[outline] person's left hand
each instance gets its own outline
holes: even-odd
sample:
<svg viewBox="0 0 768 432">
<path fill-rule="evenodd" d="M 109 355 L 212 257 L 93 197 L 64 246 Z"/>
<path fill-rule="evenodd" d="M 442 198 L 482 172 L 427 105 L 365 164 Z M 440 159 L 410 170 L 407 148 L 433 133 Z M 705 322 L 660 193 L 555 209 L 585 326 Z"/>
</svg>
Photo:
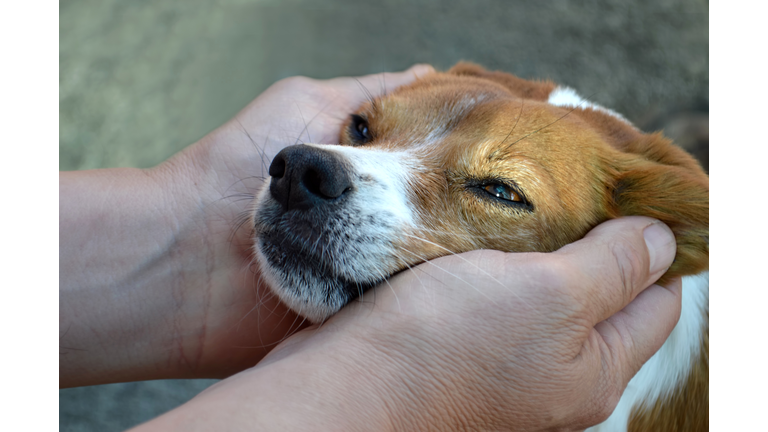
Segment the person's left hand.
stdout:
<svg viewBox="0 0 768 432">
<path fill-rule="evenodd" d="M 435 71 L 431 66 L 417 65 L 404 72 L 375 74 L 358 78 L 337 78 L 326 81 L 294 76 L 275 83 L 226 124 L 151 171 L 152 175 L 178 186 L 175 198 L 186 207 L 175 210 L 180 227 L 177 247 L 190 257 L 190 268 L 178 279 L 185 296 L 174 316 L 186 340 L 178 345 L 183 349 L 177 355 L 200 359 L 194 367 L 196 375 L 223 377 L 253 365 L 281 340 L 300 327 L 302 320 L 280 304 L 260 281 L 257 268 L 252 262 L 253 238 L 247 221 L 253 206 L 252 199 L 264 183 L 269 165 L 274 155 L 286 146 L 296 143 L 337 143 L 342 125 L 362 103 L 413 81 L 416 77 Z"/>
<path fill-rule="evenodd" d="M 254 365 L 282 340 L 303 326 L 303 320 L 283 306 L 263 283 L 252 260 L 253 234 L 249 224 L 254 198 L 264 183 L 272 157 L 284 147 L 298 142 L 337 143 L 343 122 L 367 99 L 375 98 L 434 70 L 429 66 L 418 65 L 404 72 L 320 81 L 301 77 L 287 78 L 273 85 L 229 122 L 155 168 L 144 170 L 125 168 L 60 173 L 59 251 L 60 371 L 60 386 L 65 387 L 147 379 L 225 377 Z"/>
</svg>

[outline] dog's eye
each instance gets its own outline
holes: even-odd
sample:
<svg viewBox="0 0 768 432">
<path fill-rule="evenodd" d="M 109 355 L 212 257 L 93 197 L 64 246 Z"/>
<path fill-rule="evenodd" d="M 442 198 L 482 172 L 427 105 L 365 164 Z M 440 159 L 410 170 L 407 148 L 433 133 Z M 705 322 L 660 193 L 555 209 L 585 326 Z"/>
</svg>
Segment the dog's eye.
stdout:
<svg viewBox="0 0 768 432">
<path fill-rule="evenodd" d="M 361 116 L 357 115 L 352 115 L 351 118 L 352 120 L 349 127 L 350 136 L 358 143 L 366 143 L 371 141 L 372 137 L 367 120 Z"/>
<path fill-rule="evenodd" d="M 483 186 L 482 187 L 486 192 L 495 197 L 501 199 L 508 201 L 515 202 L 523 202 L 519 194 L 507 186 L 502 184 L 495 183 L 491 183 Z"/>
</svg>

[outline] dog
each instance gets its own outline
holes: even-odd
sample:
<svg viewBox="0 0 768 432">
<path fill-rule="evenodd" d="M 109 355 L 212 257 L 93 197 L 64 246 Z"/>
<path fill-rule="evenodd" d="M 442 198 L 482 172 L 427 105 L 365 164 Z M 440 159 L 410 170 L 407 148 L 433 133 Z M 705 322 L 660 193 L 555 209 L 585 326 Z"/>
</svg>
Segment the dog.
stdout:
<svg viewBox="0 0 768 432">
<path fill-rule="evenodd" d="M 708 431 L 708 189 L 710 180 L 697 161 L 659 133 L 644 134 L 618 113 L 585 100 L 572 89 L 547 81 L 532 81 L 462 62 L 446 72 L 431 74 L 378 99 L 367 102 L 350 117 L 340 133 L 340 145 L 305 144 L 286 147 L 275 156 L 269 168 L 270 181 L 257 197 L 253 216 L 255 254 L 266 281 L 283 302 L 310 321 L 321 322 L 368 289 L 397 272 L 435 257 L 479 249 L 491 249 L 510 252 L 553 251 L 584 236 L 591 228 L 611 218 L 630 215 L 650 216 L 668 224 L 677 238 L 677 256 L 662 280 L 683 275 L 683 306 L 680 320 L 665 344 L 631 380 L 612 416 L 590 431 Z"/>
</svg>

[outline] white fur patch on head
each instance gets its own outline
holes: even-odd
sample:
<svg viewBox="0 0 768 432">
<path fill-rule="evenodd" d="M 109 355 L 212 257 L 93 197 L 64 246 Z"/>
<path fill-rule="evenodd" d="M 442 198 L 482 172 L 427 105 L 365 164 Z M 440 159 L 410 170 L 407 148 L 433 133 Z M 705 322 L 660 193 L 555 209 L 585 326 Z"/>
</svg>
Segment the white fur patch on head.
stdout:
<svg viewBox="0 0 768 432">
<path fill-rule="evenodd" d="M 568 87 L 557 86 L 550 94 L 547 102 L 552 105 L 565 107 L 580 108 L 591 108 L 591 109 L 603 112 L 621 120 L 626 123 L 631 125 L 631 123 L 622 115 L 610 109 L 606 108 L 582 98 L 576 91 Z"/>
</svg>

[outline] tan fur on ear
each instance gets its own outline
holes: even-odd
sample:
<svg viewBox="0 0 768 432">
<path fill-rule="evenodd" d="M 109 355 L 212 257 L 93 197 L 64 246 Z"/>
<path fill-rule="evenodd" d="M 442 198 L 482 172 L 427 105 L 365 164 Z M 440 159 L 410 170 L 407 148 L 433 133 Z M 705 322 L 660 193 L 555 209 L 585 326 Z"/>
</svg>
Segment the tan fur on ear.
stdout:
<svg viewBox="0 0 768 432">
<path fill-rule="evenodd" d="M 471 76 L 486 79 L 503 85 L 509 89 L 514 95 L 521 98 L 542 101 L 546 101 L 552 91 L 556 86 L 552 81 L 537 81 L 525 80 L 508 73 L 496 71 L 492 72 L 486 70 L 480 66 L 469 62 L 460 62 L 446 72 L 450 74 L 462 76 Z"/>
<path fill-rule="evenodd" d="M 641 215 L 659 219 L 671 228 L 676 237 L 678 251 L 674 262 L 664 278 L 696 274 L 708 268 L 709 231 L 708 226 L 708 189 L 709 179 L 695 160 L 660 134 L 650 134 L 622 146 L 625 158 L 617 167 L 618 172 L 612 190 L 613 216 Z"/>
</svg>

